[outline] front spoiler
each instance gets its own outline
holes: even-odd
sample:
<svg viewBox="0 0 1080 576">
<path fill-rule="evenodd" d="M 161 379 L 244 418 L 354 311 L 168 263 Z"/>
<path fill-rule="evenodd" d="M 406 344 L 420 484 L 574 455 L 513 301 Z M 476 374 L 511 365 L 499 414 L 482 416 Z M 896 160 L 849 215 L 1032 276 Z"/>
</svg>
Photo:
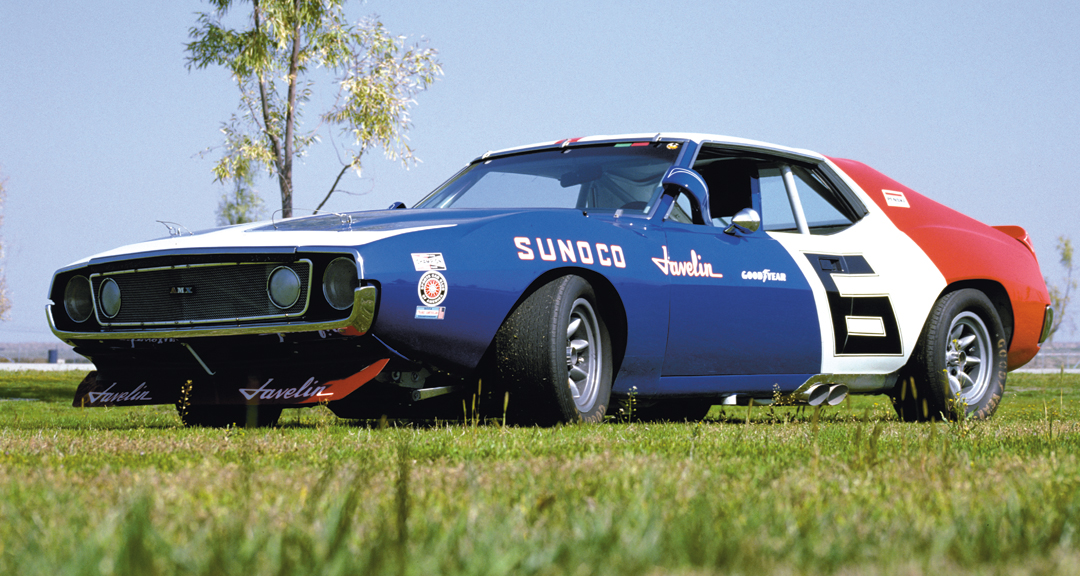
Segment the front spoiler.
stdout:
<svg viewBox="0 0 1080 576">
<path fill-rule="evenodd" d="M 148 379 L 116 372 L 91 371 L 79 385 L 73 401 L 73 407 L 106 407 L 181 403 L 191 405 L 267 405 L 302 406 L 341 400 L 377 376 L 388 363 L 388 359 L 379 359 L 351 375 L 324 381 L 301 370 L 290 371 L 266 378 L 246 376 L 239 373 L 216 375 L 193 380 L 167 376 L 159 376 Z"/>
</svg>

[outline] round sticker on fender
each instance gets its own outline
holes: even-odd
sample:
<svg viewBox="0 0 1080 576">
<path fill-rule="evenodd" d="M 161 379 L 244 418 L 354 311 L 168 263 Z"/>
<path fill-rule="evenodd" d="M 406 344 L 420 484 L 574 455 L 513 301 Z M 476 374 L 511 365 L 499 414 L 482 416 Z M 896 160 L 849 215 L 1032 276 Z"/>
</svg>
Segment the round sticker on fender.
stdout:
<svg viewBox="0 0 1080 576">
<path fill-rule="evenodd" d="M 418 292 L 420 300 L 427 306 L 436 306 L 444 301 L 446 297 L 448 285 L 446 279 L 441 273 L 434 271 L 429 271 L 422 276 L 418 285 Z"/>
</svg>

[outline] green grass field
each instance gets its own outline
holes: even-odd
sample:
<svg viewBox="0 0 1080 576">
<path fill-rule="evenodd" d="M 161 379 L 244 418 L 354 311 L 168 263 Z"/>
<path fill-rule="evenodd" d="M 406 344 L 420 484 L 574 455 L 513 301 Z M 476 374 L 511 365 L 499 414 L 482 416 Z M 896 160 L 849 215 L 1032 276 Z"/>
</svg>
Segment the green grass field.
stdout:
<svg viewBox="0 0 1080 576">
<path fill-rule="evenodd" d="M 1012 374 L 998 414 L 989 422 L 906 424 L 897 422 L 885 397 L 861 397 L 820 412 L 790 407 L 714 408 L 705 422 L 690 424 L 613 423 L 545 429 L 503 428 L 496 422 L 418 426 L 340 421 L 323 407 L 286 411 L 277 429 L 183 429 L 172 406 L 84 410 L 69 407 L 81 373 L 0 373 L 0 574 L 583 574 L 1078 574 L 1080 565 L 1080 376 Z"/>
</svg>

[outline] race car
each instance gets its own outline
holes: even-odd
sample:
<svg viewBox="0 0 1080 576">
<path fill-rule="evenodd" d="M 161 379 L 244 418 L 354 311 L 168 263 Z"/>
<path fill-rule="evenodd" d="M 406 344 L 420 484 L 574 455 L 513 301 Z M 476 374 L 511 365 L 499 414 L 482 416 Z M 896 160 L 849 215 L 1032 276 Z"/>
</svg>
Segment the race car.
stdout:
<svg viewBox="0 0 1080 576">
<path fill-rule="evenodd" d="M 483 154 L 411 208 L 320 214 L 174 235 L 105 252 L 60 269 L 53 279 L 46 313 L 53 333 L 97 366 L 77 388 L 75 407 L 175 403 L 186 425 L 273 424 L 283 409 L 324 404 L 342 418 L 423 417 L 484 413 L 527 425 L 602 421 L 630 398 L 639 419 L 700 419 L 714 405 L 759 403 L 836 404 L 849 394 L 888 394 L 902 420 L 989 418 L 1002 398 L 1008 373 L 1035 357 L 1052 321 L 1050 301 L 1028 233 L 1016 226 L 988 226 L 945 207 L 859 162 L 745 139 L 699 134 L 659 133 L 567 139 Z"/>
</svg>

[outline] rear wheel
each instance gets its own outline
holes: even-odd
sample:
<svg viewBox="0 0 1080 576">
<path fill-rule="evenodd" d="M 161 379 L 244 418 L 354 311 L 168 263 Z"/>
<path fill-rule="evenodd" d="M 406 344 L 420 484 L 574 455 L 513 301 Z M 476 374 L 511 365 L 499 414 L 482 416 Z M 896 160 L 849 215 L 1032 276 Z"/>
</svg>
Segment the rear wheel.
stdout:
<svg viewBox="0 0 1080 576">
<path fill-rule="evenodd" d="M 1007 345 L 1002 324 L 995 308 L 982 292 L 972 289 L 963 289 L 943 295 L 935 305 L 921 335 L 914 354 L 893 395 L 894 404 L 901 419 L 910 421 L 936 419 L 942 417 L 952 420 L 965 418 L 986 419 L 992 416 L 1004 392 L 1007 369 Z"/>
<path fill-rule="evenodd" d="M 523 301 L 510 315 L 497 333 L 494 344 L 494 369 L 497 379 L 505 385 L 510 393 L 507 415 L 518 423 L 549 425 L 560 422 L 601 422 L 609 406 L 612 377 L 612 358 L 609 335 L 605 324 L 597 309 L 595 292 L 584 278 L 572 275 L 559 278 L 543 286 Z"/>
</svg>

